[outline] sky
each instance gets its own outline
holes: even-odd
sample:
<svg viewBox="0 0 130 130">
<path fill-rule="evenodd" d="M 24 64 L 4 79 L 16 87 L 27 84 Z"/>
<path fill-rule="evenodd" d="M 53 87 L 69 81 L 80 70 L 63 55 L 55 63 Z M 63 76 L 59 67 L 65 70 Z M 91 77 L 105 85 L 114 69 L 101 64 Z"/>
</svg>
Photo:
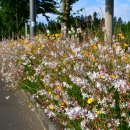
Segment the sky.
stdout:
<svg viewBox="0 0 130 130">
<path fill-rule="evenodd" d="M 83 10 L 82 13 L 85 17 L 86 15 L 88 16 L 90 14 L 94 14 L 92 13 L 96 11 L 97 13 L 98 11 L 99 17 L 102 17 L 100 18 L 104 17 L 105 9 L 105 0 L 80 0 L 74 4 L 73 7 L 73 12 L 77 12 L 79 9 L 84 8 L 84 12 Z M 114 16 L 118 17 L 117 18 L 121 17 L 123 20 L 124 21 L 130 21 L 130 0 L 114 0 L 114 5 L 115 3 L 114 10 Z M 44 17 L 41 16 L 43 15 L 38 15 L 37 21 L 40 22 L 38 21 L 42 22 L 47 23 L 47 22 Z M 55 15 L 49 14 L 47 15 L 49 15 L 51 19 L 55 19 L 56 17 Z"/>
</svg>

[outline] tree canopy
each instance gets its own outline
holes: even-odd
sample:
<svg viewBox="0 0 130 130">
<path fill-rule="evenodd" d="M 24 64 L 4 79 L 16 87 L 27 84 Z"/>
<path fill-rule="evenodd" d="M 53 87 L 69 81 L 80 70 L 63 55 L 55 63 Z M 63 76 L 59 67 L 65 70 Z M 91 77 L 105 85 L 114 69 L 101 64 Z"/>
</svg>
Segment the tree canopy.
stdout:
<svg viewBox="0 0 130 130">
<path fill-rule="evenodd" d="M 0 28 L 1 28 L 6 31 L 3 32 L 8 33 L 9 31 L 9 30 L 13 31 L 15 34 L 19 34 L 22 29 L 22 27 L 23 27 L 26 20 L 29 19 L 29 0 L 0 0 Z M 45 15 L 47 14 L 45 13 L 56 13 L 56 1 L 54 0 L 36 0 L 37 6 L 37 14 L 41 14 L 47 18 L 49 17 Z M 8 32 L 7 31 L 8 29 Z"/>
</svg>

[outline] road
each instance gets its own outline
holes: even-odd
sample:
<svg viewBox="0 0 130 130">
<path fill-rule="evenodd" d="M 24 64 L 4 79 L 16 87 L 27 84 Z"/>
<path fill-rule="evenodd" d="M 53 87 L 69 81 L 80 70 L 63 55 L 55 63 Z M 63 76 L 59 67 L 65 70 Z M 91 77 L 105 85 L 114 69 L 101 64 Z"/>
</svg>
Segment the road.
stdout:
<svg viewBox="0 0 130 130">
<path fill-rule="evenodd" d="M 38 117 L 35 113 L 30 107 L 30 104 L 26 97 L 24 97 L 20 91 L 12 90 L 8 90 L 5 88 L 5 84 L 0 80 L 0 130 L 44 130 L 43 126 Z"/>
</svg>

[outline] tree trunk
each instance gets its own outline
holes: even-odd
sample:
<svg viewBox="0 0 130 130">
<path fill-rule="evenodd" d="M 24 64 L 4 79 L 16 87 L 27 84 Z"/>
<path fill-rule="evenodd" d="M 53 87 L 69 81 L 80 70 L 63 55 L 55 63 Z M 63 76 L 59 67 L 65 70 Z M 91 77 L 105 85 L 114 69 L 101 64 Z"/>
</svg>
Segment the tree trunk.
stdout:
<svg viewBox="0 0 130 130">
<path fill-rule="evenodd" d="M 62 0 L 62 15 L 61 28 L 61 33 L 63 38 L 67 37 L 66 36 L 66 28 L 67 30 L 66 23 L 66 18 L 65 17 L 66 13 L 65 15 L 66 11 L 66 0 Z"/>
<path fill-rule="evenodd" d="M 16 11 L 16 32 L 17 34 L 15 35 L 18 35 L 19 25 L 18 19 L 18 15 Z"/>
<path fill-rule="evenodd" d="M 16 15 L 15 13 L 16 21 L 16 35 L 18 35 L 19 26 L 18 15 L 18 5 L 17 0 L 16 1 Z"/>
<path fill-rule="evenodd" d="M 105 42 L 109 44 L 112 44 L 113 28 L 113 22 L 114 8 L 114 0 L 106 0 L 105 5 Z"/>
<path fill-rule="evenodd" d="M 63 38 L 66 38 L 68 34 L 69 25 L 70 17 L 70 0 L 62 0 L 62 20 L 61 27 L 61 31 Z"/>
<path fill-rule="evenodd" d="M 66 20 L 67 32 L 68 34 L 68 30 L 70 29 L 70 0 L 66 0 Z"/>
</svg>

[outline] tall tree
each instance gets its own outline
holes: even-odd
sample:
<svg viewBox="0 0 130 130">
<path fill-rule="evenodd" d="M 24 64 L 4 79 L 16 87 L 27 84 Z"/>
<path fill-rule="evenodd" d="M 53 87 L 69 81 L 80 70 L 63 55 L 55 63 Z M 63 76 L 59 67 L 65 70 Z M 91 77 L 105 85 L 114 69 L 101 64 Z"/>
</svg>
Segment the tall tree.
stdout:
<svg viewBox="0 0 130 130">
<path fill-rule="evenodd" d="M 25 0 L 0 0 L 1 4 L 0 2 L 1 6 L 1 10 L 3 11 L 2 16 L 2 20 L 5 30 L 7 27 L 7 29 L 9 28 L 14 32 L 17 34 L 19 34 L 21 29 L 22 29 L 22 26 L 24 26 L 24 23 L 27 18 L 28 20 L 29 12 L 29 5 L 27 1 Z"/>
<path fill-rule="evenodd" d="M 109 43 L 107 44 L 112 44 L 112 40 L 113 30 L 113 22 L 114 8 L 114 0 L 106 0 L 105 3 L 105 42 Z"/>
<path fill-rule="evenodd" d="M 25 24 L 25 22 L 28 18 L 29 20 L 29 0 L 0 0 L 0 14 L 2 18 L 3 28 L 5 28 L 5 30 L 9 28 L 15 32 L 15 34 L 19 34 L 22 28 Z M 46 13 L 55 13 L 56 11 L 56 4 L 55 0 L 39 0 L 35 1 L 37 2 L 37 14 L 44 14 L 42 15 L 47 17 L 45 18 L 49 18 L 46 16 Z"/>
<path fill-rule="evenodd" d="M 57 13 L 57 8 L 56 10 L 57 6 L 57 0 L 38 0 L 36 1 L 37 7 L 37 14 L 42 14 L 45 18 L 46 16 L 47 21 L 49 17 L 49 16 L 46 15 L 46 13 L 50 13 L 55 14 Z"/>
</svg>

